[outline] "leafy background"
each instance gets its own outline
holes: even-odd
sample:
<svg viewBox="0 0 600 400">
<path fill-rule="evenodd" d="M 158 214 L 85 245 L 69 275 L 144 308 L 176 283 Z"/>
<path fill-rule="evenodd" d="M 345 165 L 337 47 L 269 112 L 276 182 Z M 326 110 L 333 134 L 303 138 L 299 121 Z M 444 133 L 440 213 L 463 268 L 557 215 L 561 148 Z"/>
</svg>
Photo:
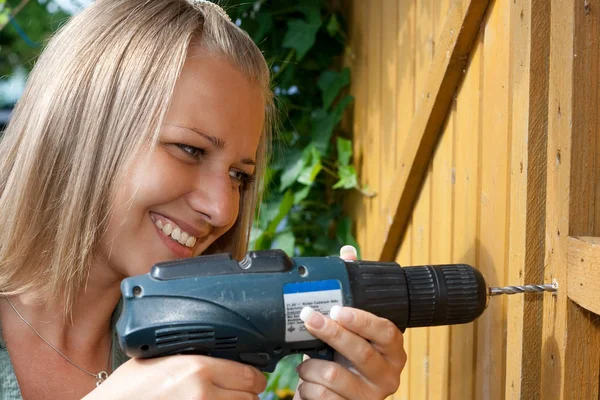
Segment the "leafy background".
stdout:
<svg viewBox="0 0 600 400">
<path fill-rule="evenodd" d="M 251 235 L 251 249 L 279 248 L 294 256 L 308 255 L 317 256 L 337 254 L 343 244 L 358 246 L 352 234 L 352 222 L 342 206 L 350 190 L 371 197 L 368 187 L 359 186 L 355 168 L 352 163 L 352 144 L 349 133 L 341 129 L 340 121 L 354 100 L 347 92 L 350 81 L 350 71 L 342 66 L 341 59 L 347 49 L 346 25 L 338 0 L 229 0 L 220 2 L 235 22 L 249 33 L 262 50 L 272 70 L 273 86 L 281 118 L 279 133 L 274 139 L 272 159 L 265 178 L 265 195 Z M 11 104 L 6 88 L 18 86 L 19 76 L 30 70 L 48 35 L 67 19 L 72 9 L 65 6 L 70 0 L 0 0 L 0 107 Z M 292 398 L 298 379 L 295 368 L 300 361 L 300 355 L 294 355 L 283 360 L 268 378 L 268 388 L 261 398 L 271 400 Z M 87 0 L 71 0 L 71 6 L 84 6 Z M 16 8 L 19 12 L 11 18 Z"/>
</svg>

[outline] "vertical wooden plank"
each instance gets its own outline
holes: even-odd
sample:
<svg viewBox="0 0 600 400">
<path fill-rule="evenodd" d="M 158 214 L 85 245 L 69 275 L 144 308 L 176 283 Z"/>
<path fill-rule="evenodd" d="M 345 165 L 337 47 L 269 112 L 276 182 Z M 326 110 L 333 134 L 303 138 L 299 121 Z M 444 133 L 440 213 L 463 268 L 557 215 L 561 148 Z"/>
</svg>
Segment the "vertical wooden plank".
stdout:
<svg viewBox="0 0 600 400">
<path fill-rule="evenodd" d="M 388 224 L 383 205 L 389 196 L 390 180 L 395 168 L 397 149 L 396 151 L 397 121 L 397 98 L 398 60 L 397 56 L 398 4 L 398 0 L 383 0 L 383 5 L 381 9 L 382 47 L 382 60 L 381 64 L 382 72 L 381 103 L 382 109 L 381 128 L 382 138 L 380 142 L 380 192 L 377 198 L 378 204 L 377 211 L 380 223 L 379 232 L 376 239 L 382 241 L 384 232 L 383 224 Z"/>
<path fill-rule="evenodd" d="M 432 61 L 434 48 L 433 33 L 433 0 L 416 0 L 415 21 L 415 77 L 414 81 L 415 91 L 414 105 L 419 104 L 425 94 L 424 90 Z M 413 211 L 413 220 L 412 257 L 413 265 L 424 265 L 430 263 L 431 196 L 432 178 L 430 168 Z M 414 328 L 411 333 L 411 344 L 409 362 L 411 381 L 409 395 L 409 399 L 428 399 L 429 366 L 429 328 Z"/>
<path fill-rule="evenodd" d="M 574 81 L 574 121 L 572 141 L 572 154 L 577 155 L 577 159 L 572 159 L 571 172 L 571 191 L 579 194 L 571 203 L 570 219 L 571 225 L 570 236 L 600 236 L 600 219 L 598 209 L 600 209 L 599 187 L 600 173 L 600 155 L 597 151 L 600 147 L 600 113 L 599 109 L 600 99 L 600 0 L 588 0 L 587 9 L 580 4 L 575 8 L 574 55 L 573 77 Z"/>
<path fill-rule="evenodd" d="M 548 128 L 546 224 L 545 263 L 545 281 L 550 282 L 554 279 L 559 283 L 559 291 L 556 296 L 544 296 L 544 323 L 543 330 L 541 398 L 570 399 L 564 395 L 565 355 L 567 328 L 566 313 L 568 302 L 566 291 L 560 289 L 561 285 L 566 287 L 566 265 L 567 261 L 566 242 L 569 230 L 569 190 L 571 155 L 571 133 L 573 87 L 572 83 L 573 67 L 574 5 L 572 0 L 551 0 L 551 25 Z"/>
<path fill-rule="evenodd" d="M 511 284 L 520 285 L 543 281 L 545 216 L 548 82 L 548 68 L 550 21 L 549 3 L 545 0 L 516 0 L 511 11 L 511 52 L 512 128 L 510 211 L 509 259 L 508 280 Z M 540 395 L 542 296 L 513 296 L 506 299 L 508 327 L 507 334 L 507 374 L 505 386 L 507 399 L 539 399 Z"/>
<path fill-rule="evenodd" d="M 413 215 L 412 260 L 412 265 L 428 265 L 430 260 L 431 210 L 431 197 L 432 179 L 431 168 L 430 168 L 415 207 Z M 429 352 L 428 348 L 429 332 L 429 328 L 411 328 L 411 338 L 408 362 L 411 380 L 409 390 L 409 399 L 417 399 L 428 400 L 429 361 Z"/>
<path fill-rule="evenodd" d="M 434 44 L 433 53 L 435 54 L 437 47 L 435 44 L 439 42 L 439 38 L 444 24 L 446 21 L 451 4 L 452 2 L 452 6 L 463 6 L 456 0 L 432 0 L 432 8 L 433 16 L 432 20 L 433 24 L 433 38 Z"/>
<path fill-rule="evenodd" d="M 424 90 L 427 81 L 428 73 L 432 62 L 434 49 L 433 28 L 433 0 L 416 0 L 415 29 L 415 95 L 414 104 L 418 104 L 425 95 Z M 419 197 L 415 204 L 413 215 L 413 240 L 412 257 L 413 265 L 423 265 L 430 264 L 431 206 L 432 175 L 430 166 Z M 409 399 L 428 399 L 429 367 L 429 328 L 414 328 L 411 333 L 411 353 L 413 358 L 410 362 L 410 369 L 411 381 Z"/>
<path fill-rule="evenodd" d="M 482 131 L 481 127 L 482 119 L 480 107 L 480 82 L 483 74 L 481 59 L 483 36 L 481 32 L 474 46 L 470 62 L 467 68 L 465 79 L 458 91 L 455 122 L 455 155 L 454 160 L 456 185 L 455 189 L 453 262 L 477 266 L 477 247 L 480 212 L 478 177 L 480 169 L 480 146 Z M 475 323 L 459 325 L 450 327 L 450 361 L 449 398 L 455 400 L 473 400 L 474 370 L 473 362 L 475 341 L 474 334 Z"/>
<path fill-rule="evenodd" d="M 597 84 L 598 74 L 593 65 L 597 64 L 600 52 L 598 48 L 598 14 L 594 13 L 600 6 L 597 0 L 581 4 L 566 0 L 556 0 L 551 3 L 552 23 L 550 66 L 547 215 L 546 252 L 546 280 L 555 279 L 564 287 L 569 277 L 566 267 L 567 263 L 568 235 L 586 235 L 594 231 L 595 227 L 590 224 L 592 201 L 595 192 L 592 187 L 598 183 L 590 180 L 589 169 L 593 167 L 594 155 L 584 149 L 597 134 L 594 130 L 599 109 L 588 105 L 596 95 L 591 85 Z M 600 322 L 597 315 L 591 314 L 567 298 L 566 290 L 561 290 L 556 297 L 545 298 L 542 370 L 542 396 L 547 395 L 562 399 L 581 398 L 599 398 Z"/>
<path fill-rule="evenodd" d="M 349 30 L 351 51 L 347 61 L 351 67 L 351 75 L 352 79 L 351 92 L 355 99 L 353 109 L 352 121 L 353 143 L 353 159 L 361 182 L 365 182 L 364 157 L 364 146 L 367 124 L 367 92 L 368 74 L 367 65 L 368 37 L 367 24 L 364 17 L 369 2 L 354 0 L 349 0 L 345 5 L 350 7 Z M 362 249 L 365 243 L 367 218 L 365 206 L 365 198 L 358 193 L 352 193 L 351 204 L 355 221 L 355 232 L 356 238 Z"/>
<path fill-rule="evenodd" d="M 416 0 L 415 38 L 415 104 L 419 104 L 421 100 L 425 95 L 424 90 L 429 70 L 433 57 L 434 45 L 433 38 L 432 5 L 431 0 Z"/>
<path fill-rule="evenodd" d="M 453 217 L 452 213 L 453 201 L 453 178 L 452 174 L 453 162 L 453 114 L 451 110 L 443 127 L 437 148 L 434 153 L 432 165 L 433 184 L 432 189 L 431 234 L 431 264 L 440 264 L 449 263 L 452 257 L 452 245 Z M 449 369 L 449 327 L 445 326 L 429 328 L 429 361 L 428 394 L 430 399 L 446 399 L 448 395 Z M 437 42 L 446 19 L 451 0 L 432 0 L 432 20 L 433 56 L 435 56 Z"/>
<path fill-rule="evenodd" d="M 381 197 L 380 166 L 381 116 L 381 85 L 382 81 L 381 70 L 381 41 L 382 37 L 381 18 L 382 2 L 378 1 L 368 2 L 368 28 L 369 32 L 368 45 L 368 76 L 367 80 L 368 90 L 368 133 L 364 143 L 365 156 L 364 161 L 366 171 L 367 183 L 371 190 L 378 194 L 374 198 L 367 198 L 367 232 L 365 254 L 367 259 L 376 259 L 377 255 L 373 253 L 376 241 L 381 240 L 382 232 L 379 216 L 379 205 Z"/>
<path fill-rule="evenodd" d="M 431 264 L 448 264 L 452 261 L 453 238 L 453 223 L 454 179 L 453 172 L 454 114 L 451 110 L 434 156 L 432 170 L 433 175 L 431 225 Z M 442 399 L 448 398 L 449 368 L 449 326 L 440 326 L 430 328 L 429 349 L 430 372 L 429 377 L 429 399 Z"/>
<path fill-rule="evenodd" d="M 598 127 L 600 116 L 600 107 L 598 103 L 600 96 L 600 0 L 588 0 L 583 3 L 575 2 L 574 15 L 573 73 L 571 143 L 569 222 L 569 236 L 583 236 L 592 235 L 600 230 L 596 225 L 597 208 L 600 201 L 597 197 L 600 174 L 600 166 L 595 163 L 599 156 L 593 153 L 597 146 L 596 142 L 600 134 Z M 567 306 L 567 332 L 564 369 L 564 396 L 571 398 L 599 398 L 600 390 L 600 316 L 584 309 L 569 299 Z M 569 270 L 566 279 L 571 279 Z M 568 243 L 564 238 L 562 244 Z"/>
<path fill-rule="evenodd" d="M 490 4 L 485 25 L 483 55 L 484 81 L 483 88 L 483 141 L 482 151 L 481 190 L 480 246 L 478 253 L 478 264 L 489 284 L 502 286 L 506 283 L 509 206 L 508 198 L 510 191 L 508 175 L 510 154 L 509 103 L 508 87 L 509 83 L 508 69 L 509 61 L 509 27 L 511 2 L 495 1 Z M 497 298 L 490 301 L 486 311 L 478 321 L 475 395 L 476 399 L 504 399 L 506 327 L 504 298 Z"/>
<path fill-rule="evenodd" d="M 574 93 L 574 121 L 578 126 L 574 127 L 572 139 L 572 153 L 577 155 L 577 159 L 572 159 L 571 170 L 571 190 L 579 195 L 571 204 L 570 219 L 572 224 L 576 225 L 578 231 L 583 232 L 587 235 L 600 235 L 600 227 L 595 227 L 596 217 L 596 208 L 600 206 L 600 199 L 595 198 L 598 191 L 600 176 L 595 162 L 600 157 L 596 154 L 598 133 L 599 106 L 600 66 L 600 9 L 600 2 L 596 0 L 587 0 L 584 5 L 575 3 L 574 24 Z M 572 236 L 583 236 L 578 233 Z"/>
<path fill-rule="evenodd" d="M 408 266 L 412 265 L 412 222 L 410 222 L 407 227 L 400 249 L 396 258 L 396 262 L 402 266 Z M 409 400 L 409 391 L 411 379 L 409 363 L 406 365 L 401 375 L 400 387 L 396 394 L 392 396 L 392 400 Z M 411 345 L 412 329 L 407 329 L 404 334 L 404 347 L 408 354 L 410 353 Z"/>
<path fill-rule="evenodd" d="M 398 76 L 397 80 L 398 84 L 397 95 L 396 152 L 394 170 L 396 170 L 401 164 L 400 156 L 408 133 L 415 109 L 415 80 L 416 73 L 415 69 L 416 55 L 415 41 L 416 17 L 417 0 L 399 0 L 398 6 L 397 72 Z M 392 216 L 386 215 L 386 224 Z"/>
</svg>

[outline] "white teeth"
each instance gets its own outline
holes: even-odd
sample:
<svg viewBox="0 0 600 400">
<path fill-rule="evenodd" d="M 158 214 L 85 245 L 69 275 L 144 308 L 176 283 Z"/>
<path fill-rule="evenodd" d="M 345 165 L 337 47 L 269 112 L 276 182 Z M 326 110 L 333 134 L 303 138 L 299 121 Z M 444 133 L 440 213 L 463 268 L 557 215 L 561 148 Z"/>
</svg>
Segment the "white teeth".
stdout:
<svg viewBox="0 0 600 400">
<path fill-rule="evenodd" d="M 189 236 L 186 232 L 182 232 L 180 237 L 178 241 L 180 244 L 185 245 L 189 237 Z"/>
<path fill-rule="evenodd" d="M 192 236 L 190 236 L 187 240 L 185 244 L 186 247 L 193 247 L 196 241 L 196 238 Z"/>
<path fill-rule="evenodd" d="M 197 238 L 183 231 L 177 226 L 173 227 L 170 223 L 164 223 L 160 220 L 156 220 L 155 224 L 164 234 L 179 242 L 180 244 L 185 246 L 191 248 L 196 244 Z"/>
</svg>

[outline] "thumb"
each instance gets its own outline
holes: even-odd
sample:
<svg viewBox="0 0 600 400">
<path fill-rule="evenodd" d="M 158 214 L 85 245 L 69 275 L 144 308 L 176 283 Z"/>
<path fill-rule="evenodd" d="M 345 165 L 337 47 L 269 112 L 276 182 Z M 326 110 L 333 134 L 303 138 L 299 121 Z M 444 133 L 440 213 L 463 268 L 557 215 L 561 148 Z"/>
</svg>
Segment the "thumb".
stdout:
<svg viewBox="0 0 600 400">
<path fill-rule="evenodd" d="M 357 251 L 355 247 L 350 245 L 344 245 L 340 250 L 340 258 L 344 259 L 345 260 L 357 260 L 358 256 L 357 255 Z"/>
</svg>

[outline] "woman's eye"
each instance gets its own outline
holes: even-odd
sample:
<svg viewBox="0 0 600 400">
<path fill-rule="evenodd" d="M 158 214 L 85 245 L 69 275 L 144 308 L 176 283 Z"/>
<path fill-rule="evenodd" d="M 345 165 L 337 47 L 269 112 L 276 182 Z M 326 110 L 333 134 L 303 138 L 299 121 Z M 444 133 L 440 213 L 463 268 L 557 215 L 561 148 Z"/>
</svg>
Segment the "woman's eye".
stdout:
<svg viewBox="0 0 600 400">
<path fill-rule="evenodd" d="M 229 172 L 230 176 L 236 180 L 241 184 L 247 184 L 251 183 L 254 179 L 254 175 L 250 175 L 241 171 L 240 171 L 233 170 Z"/>
<path fill-rule="evenodd" d="M 178 147 L 183 151 L 189 155 L 194 158 L 198 158 L 201 156 L 205 155 L 206 151 L 205 149 L 199 148 L 192 146 L 181 144 L 177 144 L 177 148 Z"/>
</svg>

